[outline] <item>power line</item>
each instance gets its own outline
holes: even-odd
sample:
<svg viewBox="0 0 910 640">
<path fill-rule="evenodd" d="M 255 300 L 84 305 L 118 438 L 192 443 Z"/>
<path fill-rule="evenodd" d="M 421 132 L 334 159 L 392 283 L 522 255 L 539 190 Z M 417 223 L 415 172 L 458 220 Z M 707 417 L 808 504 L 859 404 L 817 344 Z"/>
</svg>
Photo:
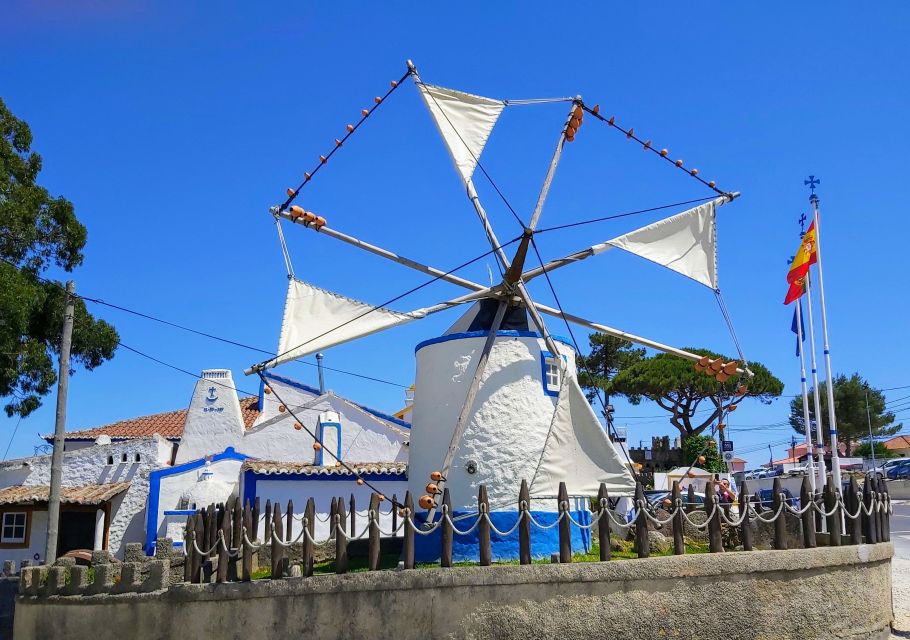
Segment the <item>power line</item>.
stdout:
<svg viewBox="0 0 910 640">
<path fill-rule="evenodd" d="M 196 329 L 146 313 L 108 302 L 102 299 L 76 293 L 72 294 L 85 301 L 115 309 L 132 315 L 217 341 L 274 357 L 276 352 L 271 351 Z M 363 374 L 322 365 L 325 370 L 402 388 L 408 388 L 408 385 Z M 64 290 L 60 283 L 36 274 L 31 274 L 38 280 Z M 301 359 L 297 359 L 293 361 L 313 367 L 319 367 L 317 363 Z M 18 265 L 11 261 L 4 258 L 0 258 L 3 261 L 18 269 Z"/>
</svg>

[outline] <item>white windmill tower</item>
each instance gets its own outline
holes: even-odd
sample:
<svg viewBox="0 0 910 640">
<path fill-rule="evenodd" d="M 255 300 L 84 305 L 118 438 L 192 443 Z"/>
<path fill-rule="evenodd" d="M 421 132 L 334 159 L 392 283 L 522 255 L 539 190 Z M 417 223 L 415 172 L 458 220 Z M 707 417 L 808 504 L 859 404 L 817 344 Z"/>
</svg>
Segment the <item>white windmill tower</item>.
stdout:
<svg viewBox="0 0 910 640">
<path fill-rule="evenodd" d="M 535 521 L 545 525 L 556 519 L 558 486 L 563 482 L 572 498 L 595 497 L 602 482 L 613 497 L 632 495 L 635 480 L 629 463 L 614 446 L 579 386 L 575 368 L 576 345 L 552 335 L 542 318 L 544 314 L 697 362 L 704 357 L 534 302 L 526 286 L 532 279 L 614 248 L 622 248 L 696 280 L 719 294 L 716 277 L 715 209 L 739 195 L 720 191 L 691 171 L 685 170 L 719 195 L 687 211 L 534 268 L 525 269 L 525 259 L 534 242 L 534 236 L 564 145 L 573 140 L 585 112 L 616 127 L 578 97 L 557 99 L 572 104 L 534 208 L 521 236 L 503 245 L 497 237 L 471 179 L 485 144 L 505 106 L 541 102 L 496 100 L 423 83 L 411 62 L 406 73 L 385 96 L 411 75 L 445 143 L 504 276 L 499 284 L 485 286 L 369 243 L 327 226 L 325 220 L 292 204 L 299 191 L 384 100 L 381 96 L 356 125 L 348 125 L 348 132 L 297 189 L 289 189 L 287 202 L 272 209 L 288 262 L 279 221 L 287 220 L 471 291 L 466 295 L 405 313 L 357 301 L 291 278 L 277 356 L 248 370 L 258 372 L 346 342 L 461 305 L 472 304 L 444 335 L 420 343 L 416 349 L 417 368 L 409 462 L 409 491 L 415 495 L 425 494 L 428 481 L 451 492 L 453 518 L 475 513 L 477 486 L 484 485 L 489 495 L 491 519 L 498 529 L 510 529 L 516 520 L 518 485 L 527 480 Z M 556 528 L 550 537 L 534 534 L 532 552 L 540 557 L 556 549 Z M 517 553 L 517 539 L 494 541 L 494 556 L 508 557 Z M 456 535 L 455 556 L 473 556 L 476 539 Z M 421 536 L 418 554 L 428 558 L 438 553 L 438 545 Z M 431 520 L 436 514 L 436 496 L 424 495 L 420 503 Z M 727 363 L 727 373 L 742 372 L 734 363 Z M 653 151 L 666 159 L 666 152 Z"/>
</svg>

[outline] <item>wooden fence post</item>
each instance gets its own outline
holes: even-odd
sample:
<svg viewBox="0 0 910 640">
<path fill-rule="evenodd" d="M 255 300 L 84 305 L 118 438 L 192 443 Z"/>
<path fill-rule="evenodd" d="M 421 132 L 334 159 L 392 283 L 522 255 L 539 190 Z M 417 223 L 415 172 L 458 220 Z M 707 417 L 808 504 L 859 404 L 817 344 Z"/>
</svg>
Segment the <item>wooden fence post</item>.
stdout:
<svg viewBox="0 0 910 640">
<path fill-rule="evenodd" d="M 891 505 L 890 496 L 887 485 L 884 479 L 880 480 L 882 494 L 883 506 L 882 517 L 883 515 L 883 541 L 890 541 L 890 509 Z"/>
<path fill-rule="evenodd" d="M 241 499 L 238 497 L 233 500 L 233 508 L 231 514 L 232 532 L 231 534 L 232 546 L 235 550 L 235 555 L 229 559 L 229 564 L 228 581 L 238 581 L 240 572 L 238 566 L 241 560 L 241 553 L 244 546 L 242 538 L 242 522 L 243 512 Z"/>
<path fill-rule="evenodd" d="M 329 515 L 329 539 L 334 539 L 336 531 L 334 526 L 335 520 L 335 516 L 338 511 L 338 500 L 336 497 L 332 497 Z"/>
<path fill-rule="evenodd" d="M 397 499 L 397 495 L 393 494 L 392 498 L 391 503 L 393 507 L 391 511 L 391 515 L 392 519 L 391 523 L 392 529 L 392 535 L 393 537 L 397 535 L 398 523 L 398 505 L 400 504 Z"/>
<path fill-rule="evenodd" d="M 846 510 L 854 514 L 857 512 L 860 502 L 858 497 L 859 487 L 855 477 L 851 475 L 849 485 L 848 494 L 845 498 Z M 862 519 L 860 515 L 855 518 L 847 518 L 848 525 L 851 539 L 851 544 L 856 545 L 862 544 Z"/>
<path fill-rule="evenodd" d="M 314 547 L 313 540 L 315 529 L 315 500 L 311 496 L 307 501 L 304 513 L 306 533 L 304 535 L 302 558 L 303 565 L 302 570 L 303 576 L 308 577 L 313 574 L 314 558 Z"/>
<path fill-rule="evenodd" d="M 271 536 L 273 521 L 273 517 L 271 500 L 267 498 L 265 506 L 263 530 L 263 543 L 271 545 L 271 540 L 272 540 Z"/>
<path fill-rule="evenodd" d="M 833 476 L 829 476 L 825 487 L 824 508 L 826 512 L 835 511 L 832 515 L 827 516 L 827 526 L 830 546 L 841 546 L 841 538 L 842 532 L 840 508 L 837 499 L 837 490 L 834 484 Z"/>
<path fill-rule="evenodd" d="M 709 549 L 711 553 L 723 552 L 723 545 L 720 518 L 720 507 L 717 494 L 715 490 L 715 482 L 712 480 L 707 480 L 705 488 L 705 497 L 704 508 L 706 513 L 708 525 Z"/>
<path fill-rule="evenodd" d="M 558 527 L 559 533 L 559 555 L 561 563 L 572 563 L 571 533 L 571 523 L 569 519 L 570 511 L 570 506 L 567 488 L 564 482 L 560 482 L 558 490 L 558 512 L 561 519 Z"/>
<path fill-rule="evenodd" d="M 250 581 L 252 578 L 252 547 L 245 541 L 249 538 L 251 542 L 257 538 L 252 532 L 254 522 L 249 500 L 247 500 L 242 514 L 245 533 L 245 539 L 242 534 L 240 542 L 242 546 L 242 556 L 241 581 Z"/>
<path fill-rule="evenodd" d="M 195 519 L 194 515 L 189 515 L 187 519 L 184 537 L 184 547 L 186 554 L 184 562 L 184 573 L 183 582 L 192 582 L 192 566 L 195 560 L 195 551 L 194 547 L 195 539 Z"/>
<path fill-rule="evenodd" d="M 686 513 L 692 513 L 695 509 L 695 495 L 694 486 L 690 483 L 687 488 L 686 503 L 685 505 Z"/>
<path fill-rule="evenodd" d="M 876 518 L 874 512 L 868 514 L 865 512 L 869 510 L 874 506 L 873 493 L 870 476 L 866 476 L 863 487 L 863 503 L 865 510 L 862 515 L 863 529 L 866 544 L 873 544 L 878 542 L 877 533 Z"/>
<path fill-rule="evenodd" d="M 404 517 L 405 521 L 403 526 L 404 530 L 402 549 L 403 569 L 413 569 L 415 565 L 415 551 L 414 546 L 415 538 L 415 534 L 413 522 L 414 514 L 414 503 L 410 491 L 406 491 L 404 503 L 405 511 Z"/>
<path fill-rule="evenodd" d="M 804 548 L 813 548 L 817 547 L 816 536 L 814 509 L 810 508 L 800 515 L 802 530 L 803 544 Z M 800 490 L 800 507 L 805 508 L 812 502 L 813 494 L 808 476 L 804 476 L 802 482 Z"/>
<path fill-rule="evenodd" d="M 681 506 L 681 493 L 678 481 L 674 480 L 672 484 L 671 498 L 673 511 L 673 520 L 672 522 L 674 555 L 681 555 L 685 554 L 683 510 Z"/>
<path fill-rule="evenodd" d="M 599 557 L 600 561 L 609 561 L 611 556 L 610 526 L 609 503 L 609 498 L 605 483 L 600 483 L 597 499 L 598 503 L 598 531 Z"/>
<path fill-rule="evenodd" d="M 203 510 L 198 510 L 194 518 L 195 528 L 195 540 L 198 546 L 200 541 L 205 544 L 205 519 L 203 515 Z M 193 557 L 191 582 L 196 583 L 201 583 L 201 568 L 204 561 L 203 554 L 197 551 Z"/>
<path fill-rule="evenodd" d="M 773 494 L 773 507 L 774 511 L 777 515 L 774 521 L 774 548 L 777 550 L 787 550 L 786 527 L 785 517 L 786 513 L 786 508 L 782 507 L 783 503 L 781 482 L 779 477 L 774 477 L 772 488 Z"/>
<path fill-rule="evenodd" d="M 221 583 L 227 581 L 229 571 L 230 553 L 232 533 L 232 520 L 230 507 L 234 502 L 229 499 L 226 505 L 221 509 L 220 528 L 221 539 L 217 548 L 218 560 L 216 582 Z"/>
<path fill-rule="evenodd" d="M 284 564 L 283 559 L 284 553 L 284 549 L 281 543 L 283 536 L 283 522 L 280 502 L 276 501 L 273 505 L 273 518 L 271 546 L 271 561 L 272 579 L 276 579 L 284 577 Z"/>
<path fill-rule="evenodd" d="M 369 536 L 368 541 L 368 570 L 374 571 L 379 569 L 380 561 L 380 539 L 379 516 L 379 501 L 378 494 L 372 493 L 370 499 L 368 509 Z"/>
<path fill-rule="evenodd" d="M 255 497 L 252 508 L 251 517 L 251 523 L 252 529 L 248 531 L 248 537 L 251 541 L 255 541 L 259 540 L 260 499 L 259 497 Z"/>
<path fill-rule="evenodd" d="M 882 542 L 887 541 L 885 521 L 884 498 L 884 492 L 883 488 L 884 482 L 876 477 L 873 480 L 873 488 L 875 497 L 877 501 L 877 508 L 876 512 L 877 520 L 877 541 Z"/>
<path fill-rule="evenodd" d="M 213 549 L 215 541 L 217 537 L 216 530 L 216 524 L 217 520 L 216 513 L 216 507 L 214 504 L 210 504 L 206 511 L 205 532 L 206 530 L 205 548 L 208 552 L 206 557 L 211 558 L 215 550 Z"/>
<path fill-rule="evenodd" d="M 744 480 L 742 484 L 739 499 L 740 516 L 742 520 L 740 528 L 740 536 L 744 551 L 751 551 L 753 548 L 753 534 L 751 526 L 750 501 L 750 496 L 748 491 L 747 482 Z"/>
<path fill-rule="evenodd" d="M 454 532 L 451 520 L 451 514 L 452 504 L 449 490 L 446 486 L 443 490 L 442 501 L 443 508 L 440 513 L 441 540 L 440 567 L 451 567 L 453 563 L 453 542 Z"/>
<path fill-rule="evenodd" d="M 356 537 L 356 508 L 355 495 L 351 492 L 349 504 L 350 527 L 350 531 L 351 537 Z"/>
<path fill-rule="evenodd" d="M 635 549 L 639 558 L 645 558 L 649 557 L 650 551 L 646 511 L 647 503 L 644 497 L 643 488 L 640 482 L 636 481 L 635 494 L 635 506 L 637 511 L 635 521 Z"/>
<path fill-rule="evenodd" d="M 343 574 L 347 572 L 348 564 L 347 544 L 348 540 L 345 529 L 347 522 L 345 510 L 345 502 L 343 498 L 339 497 L 336 504 L 336 516 L 334 526 L 336 531 L 335 550 L 335 570 L 336 574 Z"/>
<path fill-rule="evenodd" d="M 480 484 L 478 494 L 478 515 L 479 521 L 478 528 L 479 550 L 479 562 L 480 566 L 489 566 L 491 563 L 491 558 L 490 523 L 488 518 L 489 506 L 488 493 L 485 485 Z"/>
</svg>

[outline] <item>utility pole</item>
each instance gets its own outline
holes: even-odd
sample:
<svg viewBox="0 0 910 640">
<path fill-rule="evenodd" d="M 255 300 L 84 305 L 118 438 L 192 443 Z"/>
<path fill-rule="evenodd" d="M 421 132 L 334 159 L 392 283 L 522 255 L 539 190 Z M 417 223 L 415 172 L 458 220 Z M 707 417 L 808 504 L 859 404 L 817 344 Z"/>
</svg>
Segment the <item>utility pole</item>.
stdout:
<svg viewBox="0 0 910 640">
<path fill-rule="evenodd" d="M 868 399 L 868 393 L 867 389 L 864 393 L 865 397 L 866 410 L 867 414 L 867 421 L 869 433 L 870 448 L 871 452 L 873 473 L 875 473 L 876 466 L 875 459 L 874 444 L 871 421 L 871 417 Z"/>
<path fill-rule="evenodd" d="M 66 283 L 66 295 L 64 319 L 61 335 L 55 429 L 53 448 L 48 506 L 47 544 L 45 554 L 45 564 L 52 564 L 56 559 L 59 523 L 63 454 L 67 399 L 70 364 L 70 356 L 74 315 L 75 284 L 72 280 Z"/>
</svg>

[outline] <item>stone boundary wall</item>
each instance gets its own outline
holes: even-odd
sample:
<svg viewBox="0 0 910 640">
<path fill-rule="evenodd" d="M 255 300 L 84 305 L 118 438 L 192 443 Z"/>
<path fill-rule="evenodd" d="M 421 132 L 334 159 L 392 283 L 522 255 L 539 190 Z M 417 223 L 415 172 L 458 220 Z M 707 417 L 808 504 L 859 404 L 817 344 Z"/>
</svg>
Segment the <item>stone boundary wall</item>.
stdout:
<svg viewBox="0 0 910 640">
<path fill-rule="evenodd" d="M 887 482 L 888 492 L 892 499 L 898 499 L 905 500 L 910 499 L 910 480 L 888 480 Z"/>
<path fill-rule="evenodd" d="M 70 640 L 197 638 L 280 640 L 286 638 L 393 638 L 397 640 L 443 638 L 652 638 L 661 637 L 745 639 L 760 638 L 887 638 L 892 617 L 890 543 L 869 545 L 689 555 L 595 563 L 475 567 L 372 572 L 221 584 L 180 584 L 158 592 L 81 596 L 19 596 L 16 608 L 14 638 L 66 638 Z"/>
</svg>

